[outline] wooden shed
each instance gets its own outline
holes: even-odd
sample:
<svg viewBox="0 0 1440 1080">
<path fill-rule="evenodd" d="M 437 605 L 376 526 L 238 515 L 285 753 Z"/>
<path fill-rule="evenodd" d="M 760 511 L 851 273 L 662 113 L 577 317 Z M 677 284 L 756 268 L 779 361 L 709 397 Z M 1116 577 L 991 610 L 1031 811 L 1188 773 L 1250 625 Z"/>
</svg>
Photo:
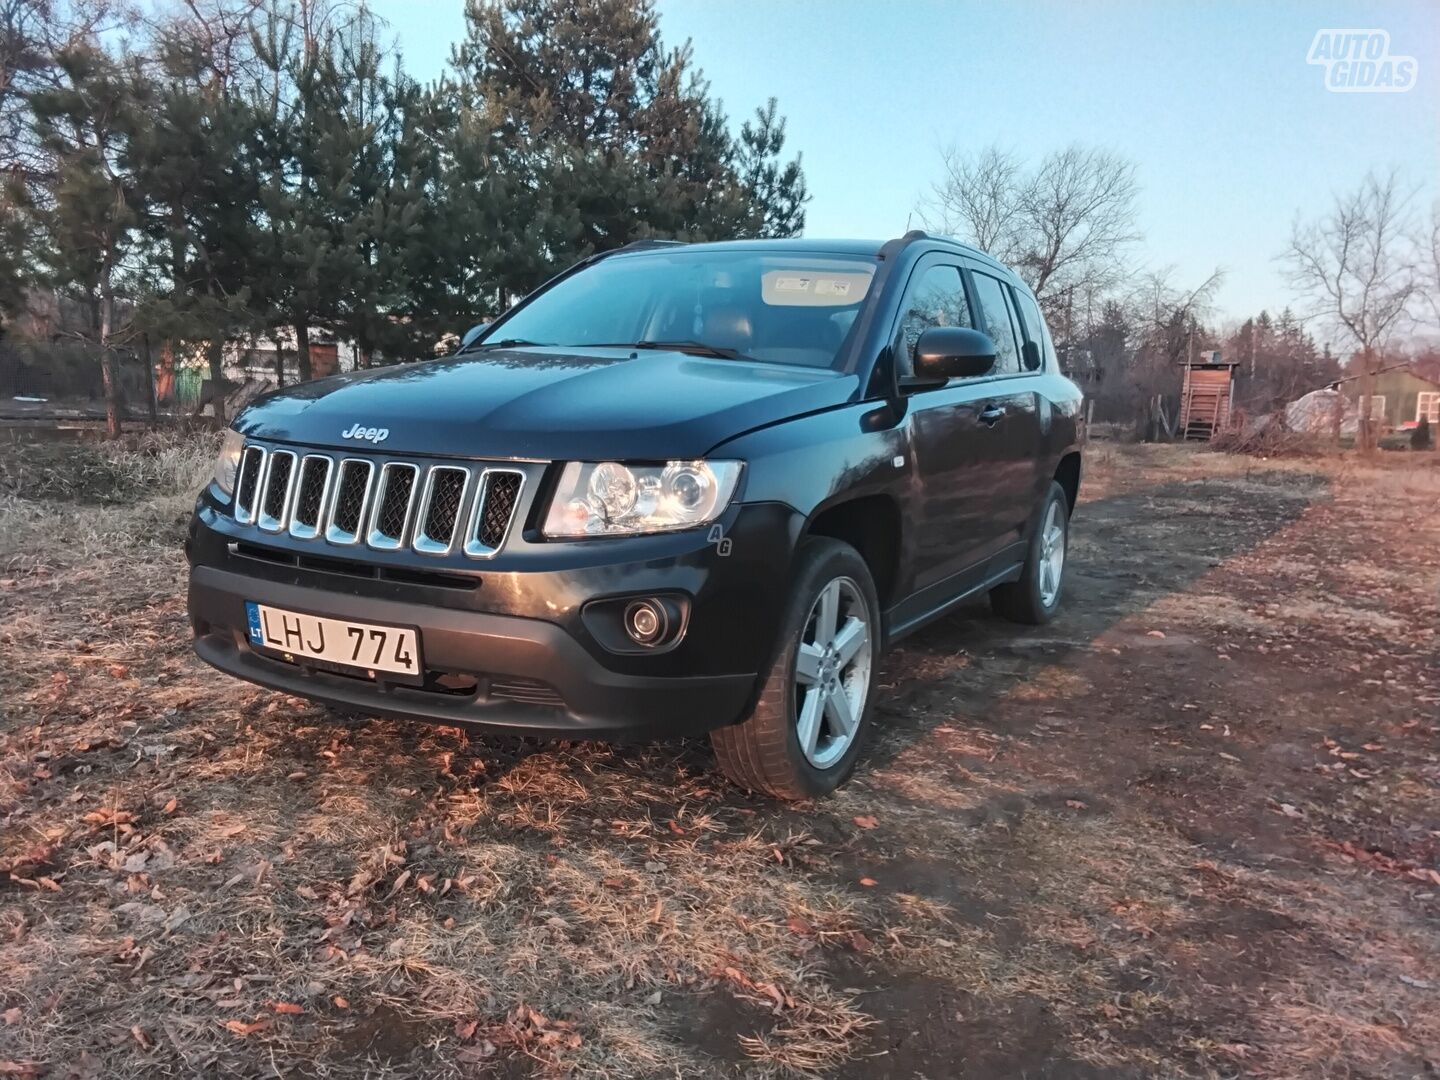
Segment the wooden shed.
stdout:
<svg viewBox="0 0 1440 1080">
<path fill-rule="evenodd" d="M 1187 363 L 1184 368 L 1178 431 L 1181 437 L 1188 440 L 1209 440 L 1228 426 L 1233 404 L 1235 363 L 1217 361 L 1219 353 L 1214 353 L 1217 359 L 1198 363 Z"/>
</svg>

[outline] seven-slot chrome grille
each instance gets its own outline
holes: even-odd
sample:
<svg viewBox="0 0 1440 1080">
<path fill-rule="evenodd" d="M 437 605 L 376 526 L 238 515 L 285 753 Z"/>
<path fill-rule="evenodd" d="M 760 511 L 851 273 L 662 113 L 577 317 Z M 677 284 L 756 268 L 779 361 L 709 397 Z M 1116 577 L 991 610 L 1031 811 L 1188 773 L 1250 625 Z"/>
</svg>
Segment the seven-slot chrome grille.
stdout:
<svg viewBox="0 0 1440 1080">
<path fill-rule="evenodd" d="M 512 467 L 450 463 L 428 464 L 349 457 L 247 444 L 243 451 L 234 496 L 234 519 L 240 525 L 254 525 L 263 532 L 286 533 L 297 539 L 323 538 L 334 545 L 363 545 L 378 550 L 412 549 L 428 555 L 448 555 L 457 550 L 474 559 L 491 559 L 505 543 L 519 504 L 526 474 Z"/>
</svg>

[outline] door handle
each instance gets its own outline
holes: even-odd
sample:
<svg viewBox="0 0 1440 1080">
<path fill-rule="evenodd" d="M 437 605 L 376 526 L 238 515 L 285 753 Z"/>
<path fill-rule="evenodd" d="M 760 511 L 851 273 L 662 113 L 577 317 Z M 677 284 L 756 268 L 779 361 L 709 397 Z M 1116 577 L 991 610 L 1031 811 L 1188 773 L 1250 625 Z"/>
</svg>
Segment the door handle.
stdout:
<svg viewBox="0 0 1440 1080">
<path fill-rule="evenodd" d="M 993 403 L 988 403 L 979 414 L 979 419 L 988 426 L 993 426 L 1006 415 L 1007 410 L 1001 405 Z"/>
</svg>

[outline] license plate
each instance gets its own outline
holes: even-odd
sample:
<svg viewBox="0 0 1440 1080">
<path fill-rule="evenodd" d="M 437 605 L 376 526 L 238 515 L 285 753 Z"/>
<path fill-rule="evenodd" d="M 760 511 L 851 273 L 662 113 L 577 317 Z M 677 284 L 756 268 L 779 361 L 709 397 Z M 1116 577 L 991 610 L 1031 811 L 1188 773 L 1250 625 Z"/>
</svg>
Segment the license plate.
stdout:
<svg viewBox="0 0 1440 1080">
<path fill-rule="evenodd" d="M 355 622 L 275 608 L 247 601 L 248 633 L 252 645 L 284 655 L 288 659 L 302 658 L 319 662 L 320 666 L 334 666 L 345 669 L 417 678 L 423 674 L 420 657 L 418 632 L 410 628 Z"/>
</svg>

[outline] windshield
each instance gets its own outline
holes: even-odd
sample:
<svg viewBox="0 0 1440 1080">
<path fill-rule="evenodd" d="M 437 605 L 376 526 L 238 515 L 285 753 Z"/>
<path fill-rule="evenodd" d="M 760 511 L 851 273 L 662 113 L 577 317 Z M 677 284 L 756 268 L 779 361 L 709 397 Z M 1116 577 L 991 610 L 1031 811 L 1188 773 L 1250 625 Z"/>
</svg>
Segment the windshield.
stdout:
<svg viewBox="0 0 1440 1080">
<path fill-rule="evenodd" d="M 834 366 L 876 273 L 874 259 L 826 254 L 692 251 L 612 256 L 562 281 L 495 326 L 478 345 L 510 343 L 568 346 L 672 346 L 691 352 L 821 368 Z"/>
</svg>

